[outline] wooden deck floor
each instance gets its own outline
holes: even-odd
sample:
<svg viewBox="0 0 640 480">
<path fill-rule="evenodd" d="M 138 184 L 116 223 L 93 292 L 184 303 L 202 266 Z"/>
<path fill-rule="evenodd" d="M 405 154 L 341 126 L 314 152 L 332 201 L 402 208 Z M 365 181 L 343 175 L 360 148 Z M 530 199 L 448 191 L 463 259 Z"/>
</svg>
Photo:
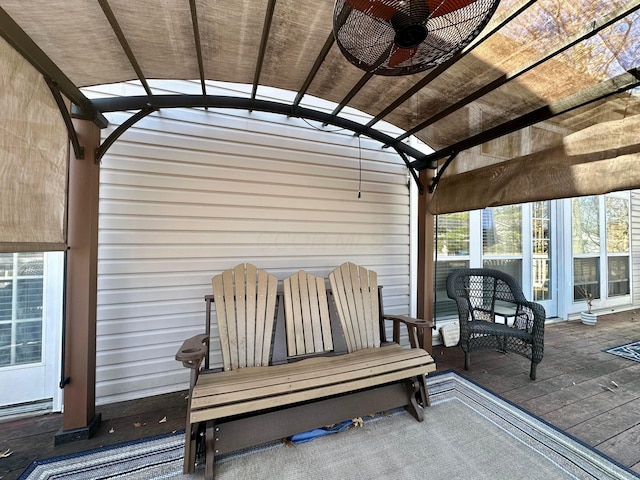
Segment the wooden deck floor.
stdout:
<svg viewBox="0 0 640 480">
<path fill-rule="evenodd" d="M 586 326 L 576 321 L 547 324 L 545 335 L 545 356 L 538 369 L 538 378 L 534 383 L 528 379 L 529 364 L 527 360 L 516 355 L 488 351 L 472 353 L 470 371 L 463 371 L 463 355 L 459 348 L 433 347 L 439 371 L 453 369 L 594 447 L 620 463 L 640 473 L 640 363 L 604 353 L 604 349 L 640 339 L 640 310 L 600 316 L 597 326 Z M 89 440 L 54 446 L 54 434 L 62 428 L 61 414 L 52 414 L 24 419 L 0 422 L 0 454 L 9 448 L 12 455 L 0 459 L 0 480 L 16 479 L 34 459 L 51 457 L 183 429 L 186 405 L 185 393 L 182 392 L 98 407 L 103 420 L 97 434 Z"/>
</svg>

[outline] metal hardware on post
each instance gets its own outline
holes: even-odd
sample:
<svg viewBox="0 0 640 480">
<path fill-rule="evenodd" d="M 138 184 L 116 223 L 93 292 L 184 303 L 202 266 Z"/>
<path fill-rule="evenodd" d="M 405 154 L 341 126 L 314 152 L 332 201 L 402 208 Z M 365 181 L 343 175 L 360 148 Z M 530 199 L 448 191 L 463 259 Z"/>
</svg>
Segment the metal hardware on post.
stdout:
<svg viewBox="0 0 640 480">
<path fill-rule="evenodd" d="M 399 148 L 395 148 L 397 152 L 401 157 L 405 163 L 418 188 L 419 194 L 423 195 L 424 188 L 418 176 L 407 157 Z"/>
<path fill-rule="evenodd" d="M 430 186 L 429 187 L 429 193 L 433 193 L 435 190 L 440 179 L 447 168 L 452 162 L 455 158 L 459 152 L 453 152 L 445 162 L 441 168 L 433 178 Z"/>
</svg>

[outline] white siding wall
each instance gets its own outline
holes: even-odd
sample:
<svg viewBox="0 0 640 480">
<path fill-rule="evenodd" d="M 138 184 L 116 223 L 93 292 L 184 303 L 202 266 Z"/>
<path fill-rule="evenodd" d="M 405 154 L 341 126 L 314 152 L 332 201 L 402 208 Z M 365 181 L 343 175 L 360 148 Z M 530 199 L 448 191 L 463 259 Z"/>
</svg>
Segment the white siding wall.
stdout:
<svg viewBox="0 0 640 480">
<path fill-rule="evenodd" d="M 640 190 L 631 190 L 631 240 L 631 261 L 632 293 L 632 302 L 635 306 L 640 304 Z"/>
<path fill-rule="evenodd" d="M 322 132 L 302 120 L 240 110 L 168 109 L 147 117 L 124 134 L 103 158 L 101 173 L 98 288 L 97 400 L 99 404 L 183 389 L 188 386 L 188 372 L 173 357 L 183 339 L 204 331 L 204 295 L 211 292 L 211 276 L 246 260 L 270 271 L 281 279 L 301 269 L 325 276 L 333 267 L 350 260 L 376 270 L 384 290 L 386 311 L 405 315 L 410 312 L 410 214 L 407 170 L 396 153 L 367 138 L 361 138 L 362 197 L 358 199 L 360 158 L 357 137 L 329 126 Z M 140 87 L 132 84 L 109 90 L 94 90 L 92 96 L 137 92 Z M 103 132 L 103 138 L 130 115 L 109 114 L 110 127 Z M 217 333 L 214 329 L 212 343 L 217 348 Z M 208 94 L 221 94 L 210 86 Z M 220 362 L 216 351 L 212 362 Z"/>
</svg>

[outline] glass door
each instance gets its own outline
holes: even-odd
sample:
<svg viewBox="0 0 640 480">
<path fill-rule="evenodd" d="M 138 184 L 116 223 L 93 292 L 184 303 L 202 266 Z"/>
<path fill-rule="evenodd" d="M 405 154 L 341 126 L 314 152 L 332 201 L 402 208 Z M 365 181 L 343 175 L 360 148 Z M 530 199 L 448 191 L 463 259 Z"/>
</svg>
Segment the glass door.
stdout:
<svg viewBox="0 0 640 480">
<path fill-rule="evenodd" d="M 551 201 L 541 201 L 531 203 L 531 256 L 532 300 L 543 305 L 546 311 L 547 318 L 557 316 L 557 270 L 554 258 L 555 244 L 555 239 L 552 234 L 555 223 L 555 210 Z"/>
<path fill-rule="evenodd" d="M 22 405 L 47 402 L 49 408 L 56 408 L 59 401 L 57 385 L 58 381 L 62 286 L 63 253 L 1 253 L 0 258 L 0 382 L 4 387 L 0 393 L 0 414 L 16 413 L 10 410 L 18 408 Z"/>
</svg>

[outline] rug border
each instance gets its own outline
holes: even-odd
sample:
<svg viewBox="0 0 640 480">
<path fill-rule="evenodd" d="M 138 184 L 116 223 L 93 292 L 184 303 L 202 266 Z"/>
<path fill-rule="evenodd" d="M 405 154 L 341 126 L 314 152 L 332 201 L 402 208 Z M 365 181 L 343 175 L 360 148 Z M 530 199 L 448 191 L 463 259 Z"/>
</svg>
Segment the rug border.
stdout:
<svg viewBox="0 0 640 480">
<path fill-rule="evenodd" d="M 426 378 L 436 377 L 448 374 L 452 374 L 455 378 L 456 376 L 474 385 L 475 387 L 485 391 L 490 394 L 526 415 L 543 424 L 559 434 L 563 435 L 600 457 L 628 473 L 634 477 L 640 479 L 640 474 L 634 471 L 590 445 L 580 439 L 556 426 L 537 415 L 518 405 L 508 399 L 488 388 L 480 384 L 476 381 L 453 369 L 449 369 L 431 374 Z"/>
<path fill-rule="evenodd" d="M 32 461 L 16 480 L 26 480 L 38 467 L 49 464 L 74 458 L 79 458 L 87 456 L 140 444 L 173 437 L 176 436 L 184 436 L 184 430 L 176 430 L 175 432 L 171 432 L 118 443 L 114 444 L 97 447 L 79 452 L 61 455 Z"/>
<path fill-rule="evenodd" d="M 636 340 L 628 343 L 617 345 L 612 347 L 606 348 L 602 350 L 605 354 L 606 353 L 638 363 L 640 363 L 640 360 L 636 360 L 620 354 L 611 352 L 610 350 L 611 350 L 632 345 L 637 344 L 640 346 L 640 340 Z"/>
</svg>

